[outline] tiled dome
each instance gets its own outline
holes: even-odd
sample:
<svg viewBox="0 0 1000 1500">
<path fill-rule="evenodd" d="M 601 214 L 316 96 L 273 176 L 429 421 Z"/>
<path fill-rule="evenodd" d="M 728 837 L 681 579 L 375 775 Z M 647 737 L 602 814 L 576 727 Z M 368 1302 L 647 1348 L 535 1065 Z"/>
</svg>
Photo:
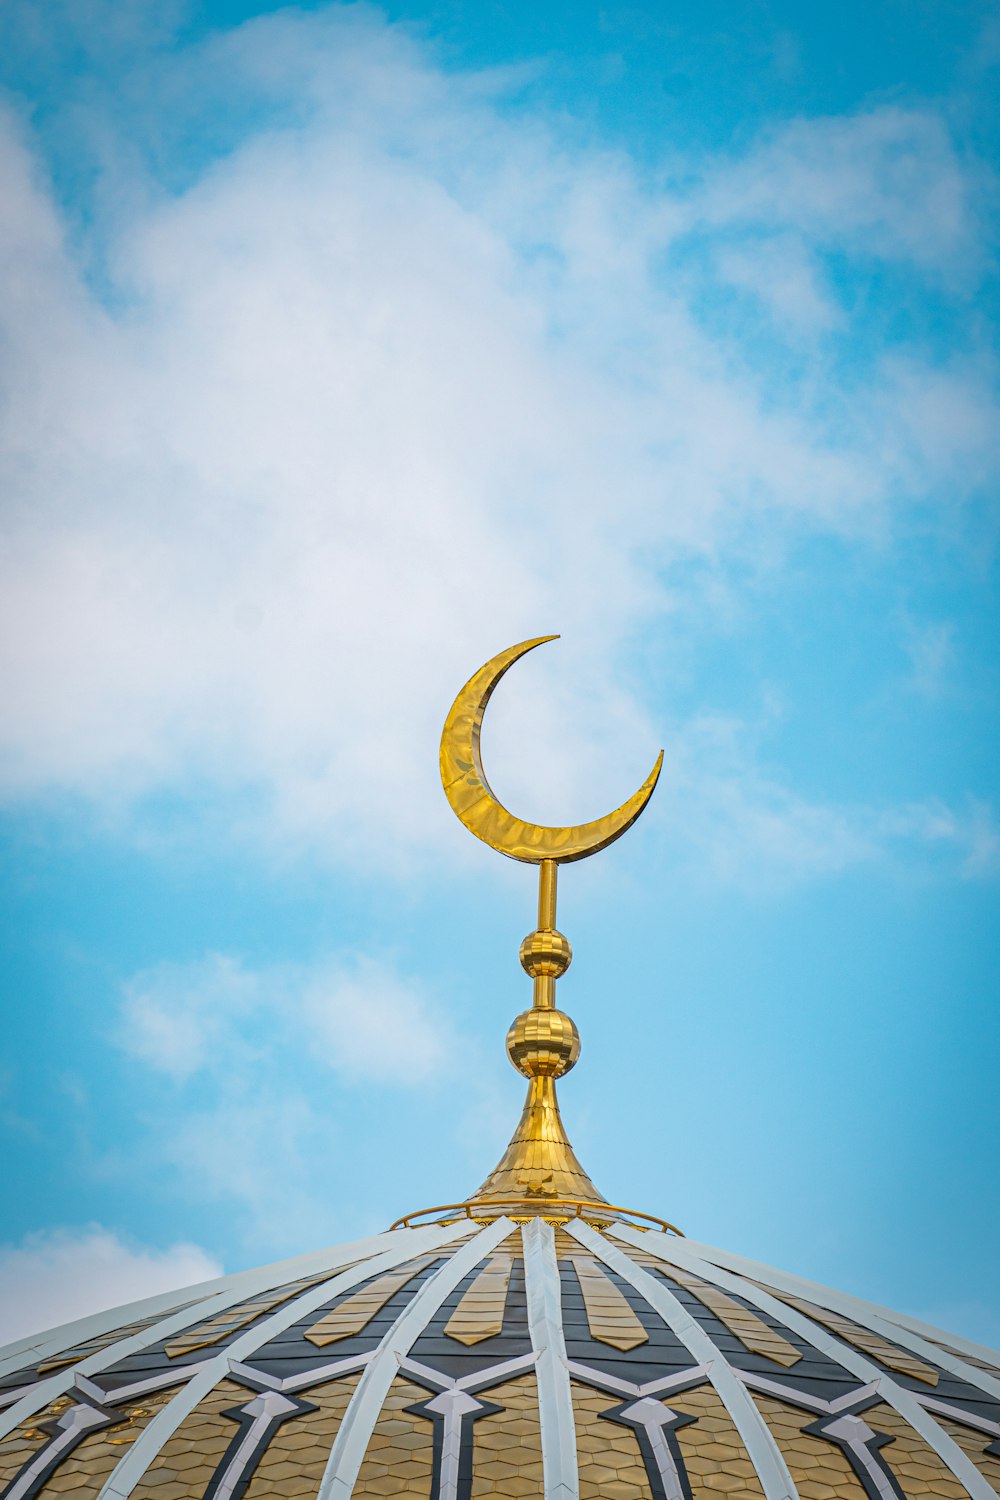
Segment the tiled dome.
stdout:
<svg viewBox="0 0 1000 1500">
<path fill-rule="evenodd" d="M 1000 1492 L 1000 1356 L 921 1324 L 678 1236 L 611 1223 L 500 1219 L 408 1228 L 104 1313 L 4 1351 L 0 1495 L 6 1500 L 67 1495 L 143 1500 L 263 1500 L 267 1497 L 549 1497 L 553 1500 L 707 1500 L 720 1494 L 771 1500 L 887 1500 L 898 1497 L 986 1500 Z"/>
</svg>

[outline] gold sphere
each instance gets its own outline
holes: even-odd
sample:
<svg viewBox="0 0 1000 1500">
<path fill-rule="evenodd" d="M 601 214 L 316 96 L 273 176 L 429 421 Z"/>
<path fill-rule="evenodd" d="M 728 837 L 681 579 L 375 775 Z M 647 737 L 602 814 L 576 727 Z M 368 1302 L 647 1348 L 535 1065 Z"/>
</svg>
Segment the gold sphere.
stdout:
<svg viewBox="0 0 1000 1500">
<path fill-rule="evenodd" d="M 572 959 L 571 945 L 564 935 L 553 929 L 535 930 L 525 937 L 521 945 L 519 955 L 522 966 L 531 978 L 546 977 L 558 978 L 567 971 Z"/>
<path fill-rule="evenodd" d="M 507 1053 L 513 1065 L 526 1077 L 561 1077 L 575 1065 L 580 1053 L 580 1038 L 575 1024 L 569 1016 L 556 1009 L 533 1008 L 519 1015 L 512 1024 L 507 1035 Z"/>
</svg>

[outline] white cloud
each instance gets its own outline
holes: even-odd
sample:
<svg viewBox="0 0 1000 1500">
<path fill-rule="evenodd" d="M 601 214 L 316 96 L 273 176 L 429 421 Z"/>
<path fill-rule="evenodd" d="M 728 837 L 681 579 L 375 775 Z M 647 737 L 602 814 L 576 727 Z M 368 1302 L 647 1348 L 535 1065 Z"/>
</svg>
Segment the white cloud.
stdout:
<svg viewBox="0 0 1000 1500">
<path fill-rule="evenodd" d="M 398 1083 L 421 1081 L 437 1073 L 445 1060 L 444 1038 L 439 1023 L 431 1020 L 421 996 L 382 965 L 362 958 L 349 973 L 339 969 L 314 979 L 305 991 L 303 1012 L 311 1037 L 314 1055 L 352 1076 Z"/>
<path fill-rule="evenodd" d="M 813 803 L 758 766 L 753 753 L 754 728 L 726 716 L 700 716 L 672 737 L 671 775 L 657 815 L 664 820 L 681 859 L 693 869 L 702 869 L 715 881 L 753 891 L 825 877 L 876 856 L 877 848 L 870 829 L 848 809 Z"/>
<path fill-rule="evenodd" d="M 0 1245 L 0 1343 L 6 1343 L 90 1314 L 222 1276 L 224 1270 L 216 1260 L 195 1244 L 178 1243 L 163 1250 L 127 1244 L 111 1231 L 97 1224 L 75 1229 L 54 1229 L 29 1235 L 18 1245 Z"/>
<path fill-rule="evenodd" d="M 744 159 L 719 172 L 698 201 L 699 212 L 712 223 L 764 225 L 770 235 L 783 228 L 797 230 L 820 248 L 847 245 L 881 258 L 903 257 L 949 278 L 977 271 L 981 252 L 977 222 L 978 180 L 958 161 L 944 119 L 928 111 L 887 106 L 853 116 L 800 120 L 775 130 Z"/>
<path fill-rule="evenodd" d="M 989 878 L 1000 872 L 1000 828 L 991 807 L 976 799 L 970 799 L 966 808 L 957 810 L 939 801 L 908 805 L 895 810 L 884 810 L 872 816 L 872 822 L 885 842 L 916 839 L 929 846 L 934 846 L 956 856 L 959 872 L 967 879 Z"/>
<path fill-rule="evenodd" d="M 235 959 L 214 953 L 201 962 L 187 965 L 164 964 L 140 974 L 126 982 L 118 1036 L 121 1045 L 134 1057 L 180 1084 L 216 1060 L 215 1053 L 222 1046 L 240 1042 L 241 1020 L 262 1002 L 261 976 L 245 971 Z"/>
<path fill-rule="evenodd" d="M 190 963 L 161 964 L 132 977 L 123 987 L 122 1005 L 111 1034 L 117 1046 L 143 1066 L 139 1079 L 142 1153 L 177 1176 L 187 1197 L 234 1205 L 251 1240 L 272 1246 L 277 1224 L 290 1241 L 307 1244 L 330 1237 L 330 1205 L 316 1182 L 316 1162 L 325 1161 L 339 1136 L 338 1109 L 316 1110 L 316 1098 L 336 1098 L 340 1086 L 420 1089 L 438 1077 L 455 1043 L 453 1023 L 435 1014 L 418 983 L 404 979 L 387 963 L 359 955 L 305 965 L 275 964 L 252 968 L 230 955 L 210 954 Z"/>
<path fill-rule="evenodd" d="M 937 800 L 886 807 L 857 802 L 825 803 L 807 798 L 757 759 L 755 745 L 760 727 L 727 717 L 704 715 L 677 729 L 671 737 L 670 775 L 650 814 L 664 823 L 664 840 L 689 869 L 707 874 L 713 881 L 753 892 L 769 891 L 836 875 L 860 864 L 900 864 L 913 874 L 927 874 L 944 866 L 966 879 L 992 878 L 1000 871 L 1000 833 L 991 807 L 973 798 L 956 807 Z"/>
<path fill-rule="evenodd" d="M 312 965 L 274 965 L 252 970 L 230 955 L 212 954 L 188 964 L 161 964 L 127 980 L 115 1037 L 129 1054 L 180 1085 L 204 1070 L 232 1073 L 238 1060 L 245 1087 L 249 1071 L 262 1063 L 260 1040 L 251 1045 L 250 1036 L 262 1037 L 274 1023 L 277 1037 L 294 1035 L 296 1047 L 304 1040 L 317 1060 L 349 1080 L 418 1085 L 436 1073 L 444 1061 L 448 1026 L 431 1012 L 418 983 L 404 980 L 388 965 L 363 956 Z"/>
<path fill-rule="evenodd" d="M 563 144 L 542 119 L 508 108 L 503 77 L 451 75 L 371 12 L 354 8 L 270 16 L 148 66 L 147 109 L 161 121 L 205 100 L 267 120 L 174 193 L 111 151 L 100 226 L 102 299 L 85 279 L 22 133 L 7 121 L 0 138 L 0 189 L 9 208 L 0 237 L 0 313 L 7 398 L 0 432 L 9 512 L 1 582 L 2 785 L 15 797 L 63 788 L 126 810 L 150 791 L 196 781 L 243 795 L 244 831 L 329 850 L 331 858 L 392 865 L 417 846 L 463 847 L 439 809 L 433 753 L 442 713 L 461 675 L 507 642 L 556 627 L 565 633 L 557 659 L 525 663 L 490 725 L 511 796 L 553 821 L 582 816 L 630 784 L 621 744 L 657 744 L 641 694 L 616 686 L 619 654 L 685 596 L 661 581 L 671 563 L 697 554 L 712 572 L 800 527 L 863 531 L 886 524 L 896 505 L 985 470 L 992 404 L 979 369 L 939 370 L 913 352 L 858 382 L 824 377 L 822 402 L 703 326 L 693 309 L 727 277 L 761 284 L 752 256 L 761 221 L 783 230 L 798 280 L 784 289 L 784 313 L 801 327 L 822 322 L 810 265 L 817 249 L 904 258 L 937 275 L 950 263 L 974 266 L 979 248 L 963 169 L 936 117 L 903 110 L 790 126 L 738 160 L 702 163 L 684 192 L 649 186 L 623 157 Z M 182 1073 L 197 1059 L 198 1036 L 150 1012 L 144 1044 Z M 663 258 L 687 236 L 705 240 L 704 254 L 682 278 L 663 275 Z"/>
<path fill-rule="evenodd" d="M 211 1102 L 200 1105 L 190 1099 L 151 1099 L 143 1119 L 145 1131 L 138 1143 L 137 1156 L 148 1169 L 150 1163 L 177 1184 L 186 1202 L 225 1208 L 228 1234 L 239 1237 L 255 1256 L 262 1246 L 269 1257 L 276 1244 L 294 1251 L 335 1240 L 351 1213 L 338 1193 L 331 1202 L 329 1175 L 324 1179 L 321 1170 L 340 1132 L 330 1114 L 315 1110 L 299 1084 L 295 1072 L 273 1082 L 266 1067 L 246 1068 L 240 1048 L 234 1053 L 220 1055 L 205 1075 L 211 1091 Z"/>
<path fill-rule="evenodd" d="M 955 626 L 950 622 L 919 621 L 905 618 L 901 622 L 902 643 L 911 661 L 911 672 L 907 685 L 910 690 L 926 698 L 933 699 L 940 697 L 946 689 L 955 665 Z"/>
<path fill-rule="evenodd" d="M 793 330 L 801 329 L 810 336 L 841 324 L 844 315 L 823 283 L 818 266 L 806 251 L 800 239 L 791 235 L 769 234 L 755 241 L 745 239 L 739 243 L 722 245 L 718 253 L 718 267 L 722 279 L 759 300 L 782 323 Z"/>
</svg>

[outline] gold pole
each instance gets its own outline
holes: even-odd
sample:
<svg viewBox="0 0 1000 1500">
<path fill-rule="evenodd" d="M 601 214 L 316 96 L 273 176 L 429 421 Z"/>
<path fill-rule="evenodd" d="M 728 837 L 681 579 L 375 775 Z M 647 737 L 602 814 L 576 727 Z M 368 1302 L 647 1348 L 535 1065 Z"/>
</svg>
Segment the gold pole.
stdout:
<svg viewBox="0 0 1000 1500">
<path fill-rule="evenodd" d="M 533 981 L 533 1005 L 515 1019 L 507 1035 L 507 1052 L 513 1064 L 529 1081 L 527 1097 L 519 1124 L 502 1160 L 474 1197 L 475 1204 L 513 1195 L 528 1201 L 585 1198 L 597 1203 L 604 1201 L 576 1158 L 561 1122 L 556 1095 L 555 1081 L 573 1067 L 579 1054 L 579 1035 L 571 1018 L 556 1007 L 555 983 L 569 966 L 572 954 L 569 942 L 556 928 L 557 860 L 548 858 L 539 861 L 538 926 L 521 944 L 520 962 Z"/>
<path fill-rule="evenodd" d="M 554 859 L 544 859 L 539 863 L 538 927 L 544 930 L 554 930 L 556 926 L 556 909 L 558 865 Z"/>
<path fill-rule="evenodd" d="M 555 860 L 546 859 L 540 862 L 539 869 L 538 914 L 538 932 L 533 936 L 543 942 L 554 934 L 556 929 L 557 876 L 558 866 Z M 544 964 L 533 972 L 533 1008 L 551 1010 L 555 1008 L 555 981 L 559 974 Z"/>
</svg>

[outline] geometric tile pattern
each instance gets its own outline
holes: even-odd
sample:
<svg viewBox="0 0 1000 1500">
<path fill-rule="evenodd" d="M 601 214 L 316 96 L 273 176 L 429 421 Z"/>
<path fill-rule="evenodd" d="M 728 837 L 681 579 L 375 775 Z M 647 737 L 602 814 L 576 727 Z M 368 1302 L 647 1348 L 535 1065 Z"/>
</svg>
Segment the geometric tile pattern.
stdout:
<svg viewBox="0 0 1000 1500">
<path fill-rule="evenodd" d="M 484 1500 L 488 1497 L 518 1500 L 525 1496 L 541 1496 L 543 1487 L 543 1465 L 537 1384 L 534 1375 L 527 1375 L 492 1388 L 487 1399 L 503 1409 L 498 1413 L 481 1418 L 475 1425 L 475 1463 L 470 1500 Z"/>
<path fill-rule="evenodd" d="M 30 1417 L 18 1424 L 0 1444 L 0 1486 L 6 1487 L 20 1471 L 51 1438 L 47 1428 L 48 1424 L 63 1415 L 74 1403 L 71 1396 L 60 1396 L 46 1405 L 36 1416 Z"/>
<path fill-rule="evenodd" d="M 228 1334 L 248 1325 L 263 1314 L 273 1310 L 299 1293 L 327 1278 L 328 1272 L 287 1284 L 277 1291 L 273 1290 L 224 1311 L 206 1322 L 184 1330 L 168 1341 L 164 1347 L 166 1355 L 171 1358 L 216 1344 Z M 349 1267 L 339 1267 L 343 1271 Z"/>
<path fill-rule="evenodd" d="M 672 1410 L 696 1417 L 695 1421 L 678 1429 L 677 1438 L 693 1493 L 723 1494 L 744 1497 L 748 1500 L 763 1500 L 764 1492 L 755 1467 L 731 1417 L 714 1389 L 706 1384 L 667 1399 Z"/>
<path fill-rule="evenodd" d="M 486 1264 L 461 1299 L 445 1326 L 444 1334 L 456 1341 L 469 1346 L 500 1334 L 502 1330 L 508 1292 L 513 1266 L 513 1254 L 495 1254 Z"/>
<path fill-rule="evenodd" d="M 80 1344 L 52 1355 L 42 1361 L 37 1367 L 38 1374 L 47 1374 L 79 1361 L 91 1354 L 99 1351 L 114 1343 L 123 1341 L 135 1333 L 141 1332 L 166 1315 L 166 1311 L 161 1311 L 155 1315 L 132 1323 L 126 1326 L 92 1338 Z M 169 1311 L 179 1311 L 183 1304 L 173 1306 Z"/>
<path fill-rule="evenodd" d="M 461 1276 L 451 1257 L 480 1228 L 406 1230 L 364 1248 L 380 1257 L 374 1274 L 354 1260 L 357 1285 L 324 1311 L 325 1282 L 345 1267 L 288 1283 L 279 1267 L 260 1294 L 218 1314 L 210 1310 L 228 1285 L 205 1286 L 188 1308 L 191 1327 L 163 1338 L 157 1324 L 178 1309 L 85 1340 L 67 1330 L 64 1355 L 22 1372 L 0 1392 L 0 1500 L 95 1500 L 101 1491 L 135 1500 L 316 1500 L 335 1452 L 357 1500 L 402 1496 L 434 1500 L 520 1500 L 544 1495 L 546 1466 L 561 1488 L 550 1500 L 783 1500 L 790 1477 L 801 1500 L 991 1500 L 1000 1493 L 1000 1407 L 987 1374 L 966 1358 L 966 1376 L 933 1370 L 900 1333 L 898 1345 L 853 1319 L 786 1294 L 774 1295 L 797 1311 L 795 1330 L 744 1305 L 767 1271 L 721 1272 L 688 1245 L 681 1270 L 610 1228 L 606 1239 L 620 1273 L 601 1260 L 592 1230 L 577 1237 L 538 1220 L 524 1229 L 489 1230 Z M 656 1307 L 627 1278 L 620 1254 L 655 1273 Z M 831 1349 L 823 1329 L 906 1379 L 904 1391 L 838 1344 Z M 202 1393 L 171 1432 L 167 1421 L 194 1379 Z M 116 1353 L 129 1335 L 140 1335 L 131 1354 Z"/>
<path fill-rule="evenodd" d="M 247 1399 L 248 1392 L 228 1380 L 222 1380 L 185 1419 L 161 1449 L 155 1470 L 147 1474 L 133 1492 L 131 1500 L 187 1500 L 194 1496 L 203 1496 L 234 1434 L 234 1424 L 223 1416 L 223 1412 Z"/>
<path fill-rule="evenodd" d="M 995 1377 L 1000 1376 L 1000 1354 L 996 1355 L 996 1362 L 990 1363 L 969 1353 L 958 1350 L 938 1339 L 926 1339 L 926 1342 L 933 1343 L 945 1351 L 956 1355 L 966 1363 L 974 1366 L 978 1369 Z"/>
<path fill-rule="evenodd" d="M 180 1311 L 192 1303 L 181 1301 L 144 1318 L 93 1336 L 44 1356 L 36 1363 L 30 1362 L 19 1369 L 12 1369 L 0 1378 L 0 1402 L 4 1391 L 9 1392 L 38 1378 L 58 1372 L 78 1363 L 84 1359 L 147 1329 L 168 1315 Z M 24 1357 L 30 1359 L 30 1353 L 26 1351 Z"/>
<path fill-rule="evenodd" d="M 395 1495 L 429 1495 L 433 1462 L 432 1423 L 407 1409 L 426 1400 L 427 1391 L 398 1376 L 392 1383 L 371 1436 L 353 1492 L 353 1500 L 366 1500 Z"/>
<path fill-rule="evenodd" d="M 433 1255 L 427 1255 L 410 1261 L 400 1268 L 383 1274 L 369 1285 L 350 1295 L 332 1310 L 321 1317 L 306 1331 L 305 1338 L 318 1347 L 323 1347 L 361 1332 L 394 1295 L 437 1258 Z"/>
<path fill-rule="evenodd" d="M 988 1435 L 957 1423 L 943 1416 L 938 1416 L 938 1422 L 963 1450 L 992 1487 L 1000 1496 L 1000 1445 L 995 1440 L 991 1441 Z M 988 1446 L 994 1448 L 993 1454 L 987 1451 Z"/>
<path fill-rule="evenodd" d="M 573 1381 L 572 1397 L 579 1462 L 580 1500 L 604 1500 L 607 1496 L 619 1500 L 652 1500 L 650 1484 L 635 1432 L 627 1427 L 609 1422 L 603 1415 L 612 1405 L 612 1397 Z"/>
<path fill-rule="evenodd" d="M 785 1367 L 789 1367 L 799 1362 L 802 1357 L 800 1351 L 763 1321 L 760 1317 L 739 1303 L 725 1292 L 691 1273 L 674 1265 L 655 1261 L 653 1257 L 642 1257 L 641 1264 L 647 1262 L 688 1290 L 729 1330 L 749 1352 L 761 1355 Z M 637 1254 L 633 1259 L 641 1260 Z"/>
<path fill-rule="evenodd" d="M 623 1351 L 628 1351 L 648 1341 L 648 1334 L 622 1293 L 609 1278 L 596 1258 L 576 1251 L 569 1257 L 579 1281 L 590 1331 L 592 1338 Z"/>
<path fill-rule="evenodd" d="M 285 1500 L 316 1495 L 336 1435 L 360 1377 L 354 1375 L 307 1390 L 307 1401 L 316 1409 L 281 1425 L 268 1445 L 245 1493 L 245 1500 L 268 1500 L 277 1496 Z"/>
<path fill-rule="evenodd" d="M 890 1343 L 877 1333 L 861 1326 L 847 1318 L 787 1293 L 778 1292 L 759 1284 L 777 1298 L 826 1328 L 849 1344 L 872 1357 L 889 1368 L 910 1376 L 932 1387 L 938 1384 L 940 1373 L 915 1356 Z"/>
<path fill-rule="evenodd" d="M 867 1500 L 866 1492 L 840 1446 L 804 1431 L 812 1422 L 811 1414 L 775 1399 L 757 1394 L 755 1402 L 778 1443 L 802 1500 Z"/>
<path fill-rule="evenodd" d="M 70 1452 L 47 1481 L 40 1492 L 42 1496 L 96 1494 L 121 1458 L 156 1413 L 167 1404 L 174 1392 L 168 1390 L 128 1405 L 123 1409 L 127 1420 L 104 1431 L 94 1432 Z"/>
<path fill-rule="evenodd" d="M 865 1421 L 877 1432 L 888 1435 L 892 1440 L 882 1451 L 882 1457 L 897 1478 L 908 1500 L 928 1500 L 931 1496 L 939 1500 L 966 1500 L 967 1492 L 948 1470 L 940 1458 L 909 1425 L 903 1418 L 888 1405 L 881 1404 L 865 1412 Z"/>
</svg>

